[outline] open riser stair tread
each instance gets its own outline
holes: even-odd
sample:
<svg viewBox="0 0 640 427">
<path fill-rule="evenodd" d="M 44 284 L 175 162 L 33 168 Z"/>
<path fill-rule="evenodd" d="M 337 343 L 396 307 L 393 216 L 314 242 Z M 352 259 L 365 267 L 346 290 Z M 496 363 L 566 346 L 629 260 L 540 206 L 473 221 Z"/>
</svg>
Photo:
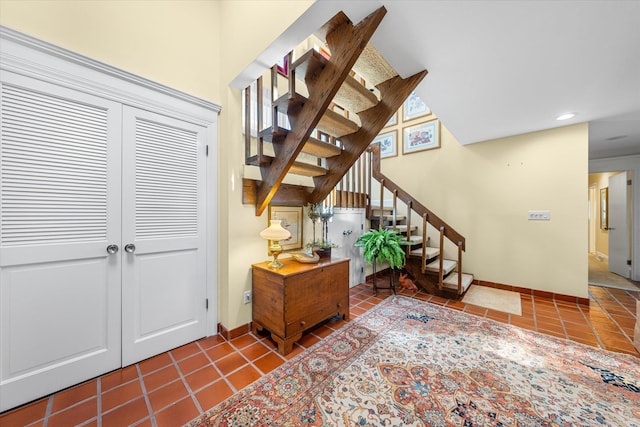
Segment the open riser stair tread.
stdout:
<svg viewBox="0 0 640 427">
<path fill-rule="evenodd" d="M 447 275 L 457 267 L 457 261 L 445 259 L 442 260 L 443 264 L 443 275 Z M 433 273 L 439 273 L 440 269 L 440 260 L 438 259 L 428 264 L 425 268 L 426 271 Z"/>
<path fill-rule="evenodd" d="M 373 107 L 378 103 L 378 99 L 372 92 L 367 89 L 354 78 L 352 76 L 348 76 L 333 100 L 339 106 L 354 113 L 357 113 Z"/>
<path fill-rule="evenodd" d="M 391 214 L 387 214 L 382 216 L 382 221 L 393 221 L 393 215 Z M 396 221 L 402 221 L 406 220 L 407 217 L 404 215 L 396 215 Z M 372 215 L 369 220 L 376 221 L 380 221 L 380 216 L 378 215 Z"/>
<path fill-rule="evenodd" d="M 411 243 L 409 244 L 413 245 L 422 244 L 423 242 L 422 236 L 416 235 L 409 235 L 409 240 Z M 403 236 L 403 240 L 407 241 L 406 236 Z"/>
<path fill-rule="evenodd" d="M 321 117 L 316 127 L 317 130 L 337 138 L 356 132 L 360 128 L 358 124 L 344 116 L 328 108 Z M 279 113 L 289 114 L 293 126 L 295 123 L 295 113 L 291 114 L 294 111 L 299 111 L 310 99 L 298 93 L 290 94 L 286 94 L 277 99 L 274 103 Z"/>
<path fill-rule="evenodd" d="M 429 247 L 425 247 L 425 256 L 426 260 L 432 259 L 440 254 L 440 252 L 439 248 Z M 422 257 L 423 249 L 424 248 L 418 248 L 410 251 L 410 256 L 413 256 Z"/>
<path fill-rule="evenodd" d="M 290 169 L 290 173 L 297 175 L 312 177 L 321 176 L 326 174 L 327 170 L 323 167 L 300 161 L 295 161 Z M 247 164 L 257 166 L 268 167 L 270 163 L 274 160 L 274 157 L 266 155 L 259 156 L 254 156 L 246 161 Z"/>
<path fill-rule="evenodd" d="M 328 61 L 324 56 L 314 49 L 311 49 L 306 52 L 292 64 L 291 69 L 296 73 L 296 78 L 304 80 L 313 78 L 316 75 L 327 65 Z"/>
<path fill-rule="evenodd" d="M 341 148 L 333 144 L 325 142 L 313 137 L 309 137 L 302 149 L 302 152 L 320 158 L 328 158 L 336 156 L 342 152 Z M 290 130 L 280 127 L 276 127 L 274 130 L 270 127 L 262 131 L 258 134 L 267 142 L 277 143 L 282 142 Z"/>
<path fill-rule="evenodd" d="M 443 281 L 443 288 L 444 288 L 456 291 L 458 290 L 458 273 L 454 273 L 447 276 Z M 462 288 L 461 293 L 465 293 L 473 282 L 475 276 L 468 274 L 464 273 L 462 274 L 461 283 Z"/>
<path fill-rule="evenodd" d="M 401 233 L 406 233 L 408 228 L 407 225 L 403 224 L 398 224 L 394 227 L 391 225 L 386 226 L 385 228 L 390 229 L 394 229 Z M 409 228 L 412 232 L 417 230 L 417 226 L 413 225 Z"/>
<path fill-rule="evenodd" d="M 324 133 L 328 134 L 337 138 L 343 137 L 343 136 L 354 133 L 361 128 L 354 122 L 332 110 L 326 110 L 317 125 L 317 129 Z"/>
<path fill-rule="evenodd" d="M 397 75 L 396 71 L 369 42 L 368 43 L 352 69 L 359 75 L 372 87 L 378 86 L 379 84 L 392 78 Z"/>
</svg>

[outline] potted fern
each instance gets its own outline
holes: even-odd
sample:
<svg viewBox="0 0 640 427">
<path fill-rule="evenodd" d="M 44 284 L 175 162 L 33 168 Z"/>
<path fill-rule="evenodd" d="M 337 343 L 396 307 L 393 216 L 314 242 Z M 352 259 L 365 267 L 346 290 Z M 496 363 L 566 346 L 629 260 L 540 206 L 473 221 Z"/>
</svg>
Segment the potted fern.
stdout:
<svg viewBox="0 0 640 427">
<path fill-rule="evenodd" d="M 354 245 L 363 248 L 363 255 L 366 262 L 373 265 L 373 283 L 374 293 L 377 293 L 376 278 L 376 263 L 387 262 L 392 270 L 390 287 L 395 294 L 394 277 L 393 270 L 402 268 L 405 264 L 406 258 L 405 251 L 402 246 L 409 244 L 397 230 L 380 227 L 376 230 L 372 229 L 359 236 Z"/>
</svg>

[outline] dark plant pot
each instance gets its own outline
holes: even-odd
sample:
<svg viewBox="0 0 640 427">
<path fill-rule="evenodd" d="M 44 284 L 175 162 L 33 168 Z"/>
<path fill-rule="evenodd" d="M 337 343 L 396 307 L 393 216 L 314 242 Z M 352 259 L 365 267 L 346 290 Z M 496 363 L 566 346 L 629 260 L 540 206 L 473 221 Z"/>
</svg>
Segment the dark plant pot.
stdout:
<svg viewBox="0 0 640 427">
<path fill-rule="evenodd" d="M 330 258 L 331 256 L 331 249 L 333 248 L 316 248 L 315 247 L 314 252 L 317 253 L 320 258 Z"/>
</svg>

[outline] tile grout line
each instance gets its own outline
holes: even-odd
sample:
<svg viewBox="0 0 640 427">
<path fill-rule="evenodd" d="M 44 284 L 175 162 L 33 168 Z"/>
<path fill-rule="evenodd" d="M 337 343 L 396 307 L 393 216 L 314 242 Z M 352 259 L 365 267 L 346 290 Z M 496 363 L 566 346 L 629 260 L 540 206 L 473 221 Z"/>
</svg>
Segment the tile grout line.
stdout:
<svg viewBox="0 0 640 427">
<path fill-rule="evenodd" d="M 43 427 L 47 427 L 48 426 L 49 418 L 51 414 L 52 410 L 53 402 L 55 395 L 56 394 L 52 394 L 49 398 L 47 403 L 47 407 L 45 413 L 44 422 Z"/>
<path fill-rule="evenodd" d="M 633 317 L 635 317 L 634 313 L 629 310 L 625 305 L 621 303 L 617 297 L 610 292 L 609 293 L 609 289 L 607 289 L 607 292 L 615 302 L 627 311 Z"/>
<path fill-rule="evenodd" d="M 203 412 L 202 408 L 195 395 L 195 394 L 191 388 L 182 372 L 180 367 L 171 351 L 169 351 L 168 354 L 173 363 L 174 366 L 177 371 L 179 376 L 182 381 L 183 385 L 187 389 L 188 395 L 192 400 L 195 404 L 197 410 L 201 415 Z M 160 409 L 159 413 L 166 408 L 167 407 Z M 185 360 L 189 358 L 188 357 L 180 360 Z M 189 356 L 194 358 L 195 355 Z M 175 404 L 176 402 L 171 403 Z"/>
<path fill-rule="evenodd" d="M 535 332 L 539 333 L 539 331 L 537 319 L 536 306 L 535 301 L 535 297 L 532 293 L 531 297 L 532 311 L 532 318 L 534 330 Z"/>
<path fill-rule="evenodd" d="M 578 307 L 581 313 L 585 319 L 590 328 L 594 334 L 600 348 L 604 349 L 605 347 L 601 340 L 601 339 L 598 333 L 590 319 L 589 319 L 580 305 L 578 303 Z M 589 294 L 591 298 L 595 301 L 595 297 L 592 295 L 590 291 L 589 290 Z"/>
<path fill-rule="evenodd" d="M 156 419 L 155 414 L 151 405 L 150 400 L 148 395 L 139 363 L 136 363 L 135 365 L 141 387 L 142 395 L 144 399 L 147 410 L 149 414 L 149 418 L 153 427 L 157 427 L 157 423 Z"/>
<path fill-rule="evenodd" d="M 96 401 L 97 409 L 97 423 L 98 427 L 102 427 L 102 401 L 101 397 L 102 391 L 102 386 L 101 381 L 102 377 L 98 377 L 96 382 L 97 382 L 96 386 L 97 388 L 96 393 L 97 391 L 97 403 Z"/>
<path fill-rule="evenodd" d="M 619 331 L 629 342 L 633 347 L 633 342 L 611 314 L 603 305 L 598 298 L 594 296 L 594 301 L 607 316 L 610 321 L 614 324 Z M 607 349 L 605 344 L 601 347 L 606 350 L 610 351 L 612 350 Z M 609 294 L 608 289 L 604 288 L 607 293 Z M 617 304 L 621 304 L 617 300 L 616 301 Z"/>
<path fill-rule="evenodd" d="M 246 363 L 258 371 L 257 372 L 262 373 L 262 374 L 261 377 L 267 374 L 261 372 L 263 371 L 253 364 L 253 361 L 249 360 L 241 351 L 239 348 L 230 342 L 229 343 L 235 350 L 238 353 L 249 363 Z M 257 341 L 262 345 L 266 347 L 270 352 L 273 352 L 279 356 L 284 360 L 284 364 L 289 360 L 282 356 L 275 350 L 270 348 L 260 341 Z M 230 375 L 240 370 L 245 366 L 241 366 L 228 374 Z M 306 348 L 302 346 L 304 352 Z M 246 348 L 250 346 L 246 346 L 242 348 Z M 266 354 L 262 356 L 263 358 Z M 245 387 L 249 385 L 248 383 Z"/>
<path fill-rule="evenodd" d="M 230 388 L 234 393 L 234 395 L 237 391 L 233 385 L 222 372 L 215 363 L 214 361 L 207 352 L 203 349 L 199 342 L 196 342 L 196 344 L 202 351 L 213 367 L 218 373 L 220 375 L 220 379 L 224 381 Z M 229 340 L 228 342 L 225 338 L 225 343 L 229 344 L 230 346 Z M 219 380 L 217 380 L 212 382 L 212 383 L 218 381 Z M 214 345 L 212 348 L 215 347 Z"/>
<path fill-rule="evenodd" d="M 558 305 L 555 298 L 554 297 L 553 302 L 554 306 L 556 310 L 561 327 L 564 334 L 564 339 L 572 341 L 571 340 L 567 332 L 564 320 L 562 317 L 562 315 L 561 311 L 558 307 Z"/>
</svg>

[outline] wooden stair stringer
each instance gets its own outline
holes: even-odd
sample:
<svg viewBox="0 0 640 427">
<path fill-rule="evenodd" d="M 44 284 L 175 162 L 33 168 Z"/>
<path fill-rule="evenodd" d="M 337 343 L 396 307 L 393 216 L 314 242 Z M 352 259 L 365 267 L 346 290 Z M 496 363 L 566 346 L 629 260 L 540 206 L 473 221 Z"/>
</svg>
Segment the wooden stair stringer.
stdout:
<svg viewBox="0 0 640 427">
<path fill-rule="evenodd" d="M 428 71 L 424 70 L 404 79 L 396 76 L 378 85 L 378 89 L 381 94 L 381 100 L 377 105 L 358 114 L 361 120 L 361 126 L 358 131 L 340 138 L 344 148 L 340 155 L 327 159 L 327 174 L 314 178 L 315 189 L 312 195 L 312 203 L 318 203 L 326 197 L 369 146 L 372 140 L 377 136 L 384 126 L 426 75 Z"/>
<path fill-rule="evenodd" d="M 262 214 L 278 190 L 284 178 L 332 100 L 385 15 L 387 10 L 381 7 L 354 26 L 344 13 L 338 13 L 325 27 L 330 28 L 326 35 L 326 40 L 332 53 L 332 57 L 328 64 L 321 70 L 305 77 L 309 93 L 309 100 L 303 104 L 297 114 L 290 114 L 292 129 L 287 135 L 283 142 L 274 146 L 275 158 L 271 165 L 260 167 L 262 182 L 257 190 L 256 205 L 256 216 Z"/>
</svg>

